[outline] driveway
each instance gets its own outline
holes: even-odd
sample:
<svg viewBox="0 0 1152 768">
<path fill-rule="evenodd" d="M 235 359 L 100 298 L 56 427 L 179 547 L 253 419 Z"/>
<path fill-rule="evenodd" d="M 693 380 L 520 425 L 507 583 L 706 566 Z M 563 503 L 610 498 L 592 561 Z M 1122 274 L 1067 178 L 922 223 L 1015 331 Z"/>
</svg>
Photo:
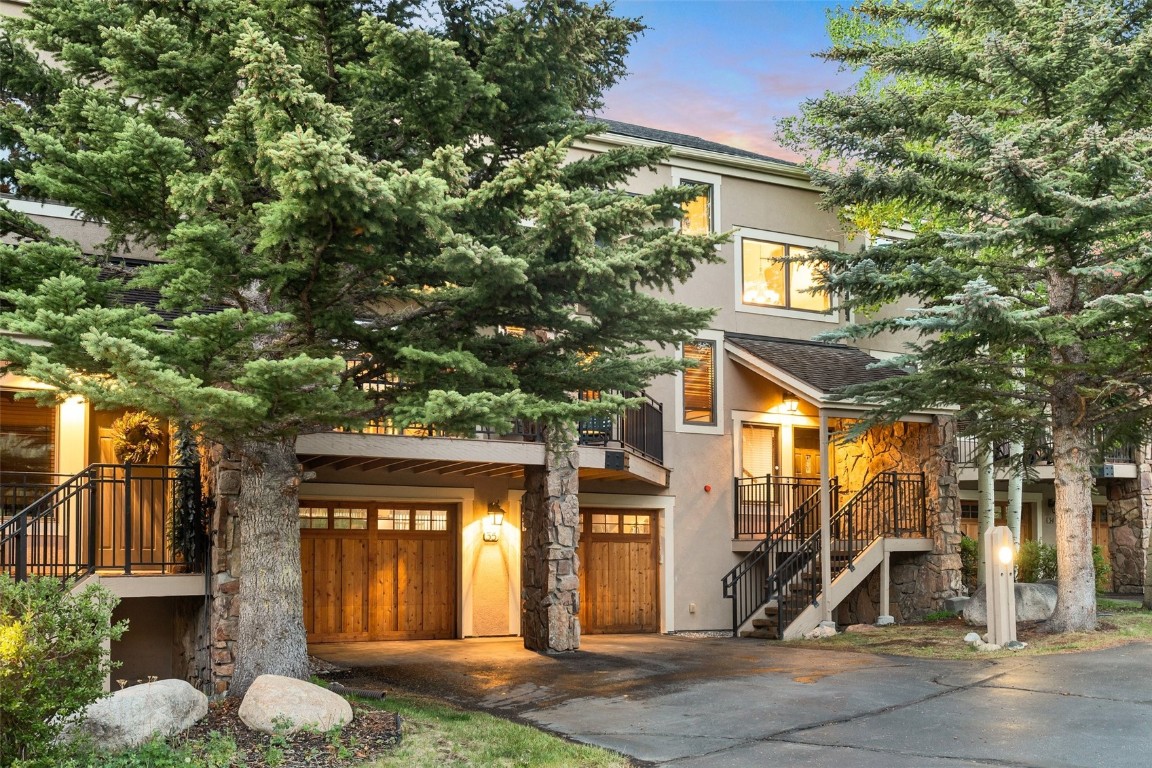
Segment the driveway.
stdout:
<svg viewBox="0 0 1152 768">
<path fill-rule="evenodd" d="M 316 656 L 353 669 L 352 685 L 421 691 L 505 716 L 512 716 L 583 742 L 600 745 L 655 764 L 688 767 L 784 766 L 876 768 L 955 768 L 977 766 L 1120 768 L 1152 765 L 1152 644 L 1138 644 L 1099 652 L 989 661 L 936 661 L 780 647 L 762 641 L 649 635 L 641 636 L 585 636 L 580 653 L 548 657 L 525 651 L 519 638 L 390 643 L 324 644 L 310 648 Z"/>
</svg>

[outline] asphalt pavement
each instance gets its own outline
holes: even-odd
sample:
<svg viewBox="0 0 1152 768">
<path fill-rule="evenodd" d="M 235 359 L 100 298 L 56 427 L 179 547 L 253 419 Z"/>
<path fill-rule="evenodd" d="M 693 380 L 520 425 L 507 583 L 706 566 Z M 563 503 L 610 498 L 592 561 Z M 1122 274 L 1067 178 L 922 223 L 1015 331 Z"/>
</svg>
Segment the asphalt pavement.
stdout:
<svg viewBox="0 0 1152 768">
<path fill-rule="evenodd" d="M 349 669 L 350 685 L 423 692 L 524 721 L 579 741 L 611 748 L 647 763 L 684 768 L 762 766 L 816 768 L 961 768 L 965 766 L 1010 766 L 1014 768 L 1148 768 L 1152 761 L 1152 644 L 1140 643 L 1097 652 L 989 660 L 939 661 L 790 647 L 754 640 L 651 635 L 585 636 L 580 652 L 546 657 L 523 649 L 520 638 L 315 645 L 312 654 Z"/>
</svg>

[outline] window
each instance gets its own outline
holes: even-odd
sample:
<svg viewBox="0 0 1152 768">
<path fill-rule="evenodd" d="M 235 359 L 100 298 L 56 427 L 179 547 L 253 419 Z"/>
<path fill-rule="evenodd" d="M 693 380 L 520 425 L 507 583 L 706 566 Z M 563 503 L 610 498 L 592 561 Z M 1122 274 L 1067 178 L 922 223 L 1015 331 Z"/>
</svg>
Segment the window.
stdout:
<svg viewBox="0 0 1152 768">
<path fill-rule="evenodd" d="M 684 344 L 683 359 L 697 362 L 695 367 L 685 369 L 683 373 L 683 421 L 687 424 L 716 425 L 716 409 L 715 342 L 697 339 L 693 342 Z"/>
<path fill-rule="evenodd" d="M 741 453 L 742 477 L 763 477 L 769 475 L 779 474 L 775 459 L 777 438 L 777 431 L 775 427 L 744 423 L 741 429 Z"/>
<path fill-rule="evenodd" d="M 713 214 L 712 209 L 713 185 L 685 179 L 681 181 L 681 186 L 706 186 L 704 193 L 682 205 L 684 214 L 681 223 L 681 231 L 688 235 L 709 234 L 713 229 Z"/>
<path fill-rule="evenodd" d="M 54 471 L 55 433 L 55 409 L 51 407 L 39 407 L 34 400 L 15 397 L 15 392 L 3 391 L 0 395 L 0 467 L 5 472 L 38 472 L 50 473 Z"/>
<path fill-rule="evenodd" d="M 741 299 L 745 305 L 782 308 L 815 312 L 828 312 L 831 306 L 828 294 L 824 292 L 813 293 L 809 292 L 818 282 L 814 264 L 788 260 L 805 258 L 811 250 L 805 247 L 745 238 L 742 241 L 742 267 L 743 271 Z"/>
</svg>

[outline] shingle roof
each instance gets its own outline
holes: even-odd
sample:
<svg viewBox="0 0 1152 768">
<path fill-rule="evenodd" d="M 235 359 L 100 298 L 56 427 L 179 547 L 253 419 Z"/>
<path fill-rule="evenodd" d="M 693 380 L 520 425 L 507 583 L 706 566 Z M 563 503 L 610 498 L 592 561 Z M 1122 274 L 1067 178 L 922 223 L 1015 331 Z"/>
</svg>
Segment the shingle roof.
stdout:
<svg viewBox="0 0 1152 768">
<path fill-rule="evenodd" d="M 798 167 L 796 163 L 703 139 L 695 136 L 656 129 L 598 117 L 594 121 L 609 126 L 609 132 L 659 143 L 713 152 L 739 157 L 789 165 Z"/>
<path fill-rule="evenodd" d="M 808 384 L 823 393 L 829 394 L 838 392 L 849 386 L 905 375 L 904 371 L 893 368 L 868 368 L 878 360 L 859 349 L 843 345 L 741 334 L 725 333 L 725 340 L 773 366 Z"/>
</svg>

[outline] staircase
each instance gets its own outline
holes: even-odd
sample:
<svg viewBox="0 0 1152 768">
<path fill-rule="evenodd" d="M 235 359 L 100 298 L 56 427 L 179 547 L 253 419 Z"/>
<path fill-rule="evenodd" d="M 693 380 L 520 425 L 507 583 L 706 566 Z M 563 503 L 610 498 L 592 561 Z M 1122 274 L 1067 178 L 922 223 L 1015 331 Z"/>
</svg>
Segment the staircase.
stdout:
<svg viewBox="0 0 1152 768">
<path fill-rule="evenodd" d="M 184 565 L 169 543 L 174 495 L 185 483 L 199 489 L 199 469 L 195 466 L 171 465 L 94 464 L 71 477 L 33 473 L 3 473 L 0 478 L 0 572 L 21 581 L 33 575 L 72 579 L 99 572 L 130 575 L 135 571 L 166 574 Z"/>
<path fill-rule="evenodd" d="M 723 595 L 733 600 L 733 631 L 743 636 L 771 639 L 789 639 L 803 634 L 819 622 L 821 599 L 821 533 L 819 529 L 819 494 L 818 490 L 800 505 L 723 578 Z M 830 519 L 830 566 L 832 581 L 828 598 L 834 608 L 884 560 L 887 539 L 926 539 L 926 499 L 923 473 L 886 472 L 876 476 L 834 512 Z M 834 501 L 838 496 L 838 487 L 834 481 L 828 492 Z"/>
</svg>

